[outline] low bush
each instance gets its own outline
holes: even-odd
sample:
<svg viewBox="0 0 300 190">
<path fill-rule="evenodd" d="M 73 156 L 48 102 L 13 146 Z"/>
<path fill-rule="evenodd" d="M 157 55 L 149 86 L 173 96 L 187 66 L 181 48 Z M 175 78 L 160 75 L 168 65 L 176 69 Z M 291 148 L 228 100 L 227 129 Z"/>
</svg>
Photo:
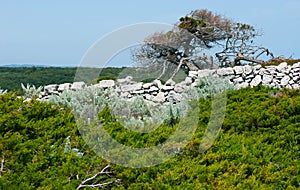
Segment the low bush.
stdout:
<svg viewBox="0 0 300 190">
<path fill-rule="evenodd" d="M 111 164 L 116 176 L 98 178 L 98 181 L 106 181 L 117 178 L 122 180 L 119 185 L 114 184 L 106 187 L 114 189 L 300 189 L 300 90 L 280 90 L 258 86 L 258 87 L 227 91 L 227 107 L 222 128 L 216 140 L 210 149 L 203 153 L 199 153 L 199 147 L 208 123 L 211 112 L 212 103 L 210 97 L 206 99 L 200 97 L 199 104 L 200 112 L 197 129 L 188 145 L 174 157 L 165 163 L 152 167 L 136 169 Z M 10 93 L 6 93 L 0 96 L 0 160 L 4 160 L 3 168 L 0 172 L 0 189 L 75 189 L 81 181 L 101 170 L 108 162 L 99 157 L 86 145 L 79 132 L 72 113 L 69 109 L 62 109 L 51 104 L 37 101 L 23 102 L 22 98 Z M 124 128 L 113 115 L 107 106 L 97 116 L 105 126 L 106 131 L 116 140 L 128 146 L 137 147 L 149 147 L 165 142 L 167 138 L 177 130 L 177 124 L 171 125 L 164 123 L 152 133 L 138 133 Z"/>
</svg>

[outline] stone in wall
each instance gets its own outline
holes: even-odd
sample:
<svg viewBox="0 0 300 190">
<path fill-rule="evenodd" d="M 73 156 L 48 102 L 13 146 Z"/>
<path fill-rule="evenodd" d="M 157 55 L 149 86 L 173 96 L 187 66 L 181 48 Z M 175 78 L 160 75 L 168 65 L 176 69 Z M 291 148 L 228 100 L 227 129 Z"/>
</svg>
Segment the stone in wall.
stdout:
<svg viewBox="0 0 300 190">
<path fill-rule="evenodd" d="M 130 84 L 134 81 L 132 81 L 133 77 L 131 76 L 127 76 L 126 78 L 122 79 L 117 79 L 117 83 L 120 84 Z"/>
<path fill-rule="evenodd" d="M 226 76 L 235 74 L 234 73 L 234 69 L 229 67 L 230 68 L 222 68 L 217 70 L 217 74 L 221 76 Z"/>
<path fill-rule="evenodd" d="M 209 76 L 209 75 L 213 75 L 215 72 L 215 70 L 205 69 L 201 70 L 199 70 L 198 73 L 198 78 L 201 78 Z"/>
<path fill-rule="evenodd" d="M 46 86 L 45 85 L 44 89 L 46 93 L 52 93 L 56 91 L 57 91 L 58 85 L 56 84 L 51 84 Z"/>
<path fill-rule="evenodd" d="M 58 85 L 58 87 L 57 91 L 59 92 L 63 92 L 65 90 L 69 90 L 71 88 L 72 84 L 70 83 L 66 83 Z"/>
<path fill-rule="evenodd" d="M 273 76 L 268 74 L 264 74 L 262 79 L 262 83 L 263 85 L 267 85 L 271 83 L 273 79 Z"/>
<path fill-rule="evenodd" d="M 175 86 L 176 83 L 171 79 L 168 79 L 165 84 L 165 85 L 170 86 Z"/>
<path fill-rule="evenodd" d="M 193 79 L 197 79 L 198 75 L 198 72 L 196 71 L 189 71 L 189 72 L 188 76 Z"/>
<path fill-rule="evenodd" d="M 262 81 L 262 77 L 260 75 L 256 75 L 252 81 L 250 82 L 250 86 L 253 87 L 254 86 L 258 86 Z"/>
<path fill-rule="evenodd" d="M 85 82 L 81 82 L 83 81 L 79 82 L 74 82 L 71 86 L 71 90 L 77 90 L 84 89 L 87 85 L 86 86 Z"/>
<path fill-rule="evenodd" d="M 246 75 L 250 75 L 252 73 L 253 69 L 254 68 L 249 65 L 245 65 L 244 67 L 243 65 L 243 74 Z"/>
<path fill-rule="evenodd" d="M 276 68 L 278 69 L 276 70 L 280 72 L 288 67 L 288 64 L 285 62 L 280 63 Z"/>
<path fill-rule="evenodd" d="M 163 92 L 160 92 L 151 100 L 156 103 L 161 103 L 165 102 L 166 97 L 165 96 Z"/>
<path fill-rule="evenodd" d="M 243 74 L 243 70 L 244 71 L 242 66 L 235 66 L 237 67 L 233 67 L 233 69 L 236 75 L 240 75 Z"/>
<path fill-rule="evenodd" d="M 285 75 L 281 80 L 280 86 L 281 85 L 283 87 L 289 84 L 290 78 L 288 75 Z"/>
<path fill-rule="evenodd" d="M 124 92 L 134 91 L 141 90 L 143 86 L 143 83 L 141 82 L 133 84 L 131 84 L 121 85 L 121 90 Z"/>
<path fill-rule="evenodd" d="M 99 87 L 102 88 L 111 88 L 115 86 L 115 81 L 113 80 L 103 80 L 99 82 Z"/>
</svg>

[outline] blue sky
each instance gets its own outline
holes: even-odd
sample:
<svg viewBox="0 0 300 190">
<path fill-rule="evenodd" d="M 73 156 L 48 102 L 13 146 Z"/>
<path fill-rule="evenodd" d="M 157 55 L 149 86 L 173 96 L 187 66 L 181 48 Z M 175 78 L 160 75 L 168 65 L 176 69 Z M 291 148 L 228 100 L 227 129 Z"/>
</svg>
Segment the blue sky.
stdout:
<svg viewBox="0 0 300 190">
<path fill-rule="evenodd" d="M 83 56 L 90 46 L 105 35 L 121 27 L 137 23 L 146 22 L 155 22 L 173 24 L 181 17 L 196 9 L 207 9 L 220 14 L 237 21 L 250 24 L 263 31 L 264 35 L 257 42 L 267 47 L 277 55 L 283 55 L 287 57 L 300 58 L 300 0 L 283 0 L 269 1 L 257 0 L 247 1 L 229 0 L 225 1 L 215 0 L 187 0 L 183 1 L 165 0 L 154 0 L 150 1 L 134 0 L 119 1 L 113 0 L 108 1 L 94 0 L 81 1 L 77 0 L 51 1 L 47 0 L 43 1 L 37 0 L 12 0 L 8 1 L 0 0 L 0 65 L 15 64 L 30 64 L 58 66 L 78 66 Z"/>
</svg>

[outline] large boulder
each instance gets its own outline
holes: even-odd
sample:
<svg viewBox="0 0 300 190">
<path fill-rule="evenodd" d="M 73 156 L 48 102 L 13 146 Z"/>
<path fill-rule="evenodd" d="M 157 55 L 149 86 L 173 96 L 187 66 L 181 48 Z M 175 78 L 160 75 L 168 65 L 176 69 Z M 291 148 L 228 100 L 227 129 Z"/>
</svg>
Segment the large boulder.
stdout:
<svg viewBox="0 0 300 190">
<path fill-rule="evenodd" d="M 299 89 L 300 87 L 300 85 L 298 84 L 294 84 L 291 86 L 295 89 Z"/>
<path fill-rule="evenodd" d="M 249 86 L 249 83 L 248 82 L 245 82 L 237 84 L 237 88 L 240 89 L 241 88 L 245 88 Z"/>
</svg>

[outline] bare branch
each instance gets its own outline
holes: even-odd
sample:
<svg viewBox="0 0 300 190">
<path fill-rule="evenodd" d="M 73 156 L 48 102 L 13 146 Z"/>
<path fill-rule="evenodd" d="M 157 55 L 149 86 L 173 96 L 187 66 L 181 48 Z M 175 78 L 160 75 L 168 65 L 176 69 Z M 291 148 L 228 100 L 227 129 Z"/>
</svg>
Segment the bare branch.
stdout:
<svg viewBox="0 0 300 190">
<path fill-rule="evenodd" d="M 182 58 L 180 61 L 180 62 L 177 67 L 173 74 L 170 78 L 169 80 L 174 78 L 174 77 L 178 72 L 183 64 L 183 60 L 184 61 L 188 58 Z"/>
<path fill-rule="evenodd" d="M 84 180 L 83 180 L 77 188 L 77 190 L 84 187 L 90 187 L 94 188 L 97 187 L 101 187 L 114 183 L 119 183 L 120 181 L 120 179 L 113 180 L 108 182 L 95 184 L 85 184 L 91 182 L 95 179 L 100 175 L 106 174 L 107 175 L 110 177 L 109 173 L 110 174 L 114 173 L 111 171 L 105 171 L 112 166 L 108 165 L 106 166 L 102 169 L 102 170 L 91 177 Z"/>
<path fill-rule="evenodd" d="M 253 58 L 248 56 L 239 56 L 237 57 L 236 57 L 234 61 L 235 65 L 239 65 L 241 60 L 246 61 L 251 62 L 251 63 L 264 64 L 264 61 L 263 61 L 256 59 Z"/>
<path fill-rule="evenodd" d="M 77 190 L 78 189 L 85 187 L 92 187 L 90 188 L 102 187 L 115 183 L 120 183 L 121 180 L 119 179 L 117 179 L 115 180 L 103 183 L 87 185 L 81 184 L 82 185 L 78 186 Z"/>
<path fill-rule="evenodd" d="M 5 171 L 4 170 L 5 156 L 4 158 L 4 155 L 1 162 L 0 172 L 0 176 L 1 178 L 1 174 Z"/>
<path fill-rule="evenodd" d="M 159 77 L 156 78 L 159 79 L 165 74 L 166 68 L 166 63 L 167 65 L 166 61 L 167 63 L 166 59 L 163 63 L 163 70 Z"/>
</svg>

